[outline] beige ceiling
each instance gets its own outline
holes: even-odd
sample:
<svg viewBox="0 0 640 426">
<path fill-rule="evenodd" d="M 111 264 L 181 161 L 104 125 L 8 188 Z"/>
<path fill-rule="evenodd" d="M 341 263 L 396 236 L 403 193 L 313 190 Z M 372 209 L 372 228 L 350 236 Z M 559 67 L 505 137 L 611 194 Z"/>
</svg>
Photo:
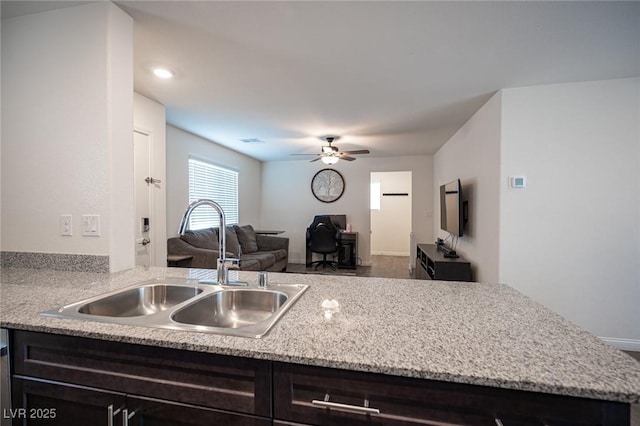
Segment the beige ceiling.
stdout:
<svg viewBox="0 0 640 426">
<path fill-rule="evenodd" d="M 542 2 L 320 1 L 256 2 L 234 1 L 115 1 L 135 20 L 135 90 L 166 105 L 168 123 L 261 160 L 301 160 L 290 153 L 318 153 L 323 142 L 317 138 L 330 133 L 343 136 L 336 144 L 342 149 L 371 149 L 371 156 L 432 154 L 499 89 L 533 85 L 640 76 L 640 2 Z M 178 73 L 172 81 L 160 81 L 149 72 L 152 65 L 166 65 Z M 245 144 L 241 139 L 258 138 L 265 143 Z M 12 11 L 6 7 L 3 1 L 3 16 Z"/>
</svg>

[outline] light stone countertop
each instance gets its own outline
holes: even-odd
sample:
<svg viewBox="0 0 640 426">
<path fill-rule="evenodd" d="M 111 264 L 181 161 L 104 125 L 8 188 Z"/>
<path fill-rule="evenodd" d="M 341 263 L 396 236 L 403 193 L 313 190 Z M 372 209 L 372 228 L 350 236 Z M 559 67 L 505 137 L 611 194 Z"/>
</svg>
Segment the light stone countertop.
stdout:
<svg viewBox="0 0 640 426">
<path fill-rule="evenodd" d="M 4 327 L 279 361 L 471 384 L 632 403 L 640 402 L 640 363 L 506 285 L 337 276 L 270 273 L 269 283 L 306 284 L 311 286 L 265 337 L 259 339 L 121 325 L 41 316 L 41 312 L 139 282 L 161 277 L 215 278 L 215 271 L 151 267 L 110 274 L 3 268 L 1 272 L 0 299 L 0 325 Z M 324 319 L 320 303 L 326 299 L 337 299 L 341 311 L 330 320 Z M 240 272 L 238 278 L 255 284 L 256 272 Z"/>
</svg>

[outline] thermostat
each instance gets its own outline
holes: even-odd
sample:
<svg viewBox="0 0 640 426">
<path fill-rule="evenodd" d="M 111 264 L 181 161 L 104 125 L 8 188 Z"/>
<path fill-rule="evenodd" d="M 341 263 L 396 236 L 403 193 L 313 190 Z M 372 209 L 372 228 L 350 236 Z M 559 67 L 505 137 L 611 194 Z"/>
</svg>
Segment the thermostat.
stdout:
<svg viewBox="0 0 640 426">
<path fill-rule="evenodd" d="M 526 186 L 526 177 L 524 176 L 511 176 L 510 179 L 510 187 L 513 188 L 525 188 Z"/>
</svg>

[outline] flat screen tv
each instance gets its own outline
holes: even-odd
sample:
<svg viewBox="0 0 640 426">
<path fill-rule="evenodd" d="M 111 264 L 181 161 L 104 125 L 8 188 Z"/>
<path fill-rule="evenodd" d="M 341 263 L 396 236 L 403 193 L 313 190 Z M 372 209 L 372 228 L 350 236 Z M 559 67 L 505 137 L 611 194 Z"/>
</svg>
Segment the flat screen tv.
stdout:
<svg viewBox="0 0 640 426">
<path fill-rule="evenodd" d="M 462 188 L 460 180 L 457 180 L 440 186 L 440 209 L 441 229 L 458 237 L 463 236 L 464 220 L 464 204 L 462 198 Z"/>
</svg>

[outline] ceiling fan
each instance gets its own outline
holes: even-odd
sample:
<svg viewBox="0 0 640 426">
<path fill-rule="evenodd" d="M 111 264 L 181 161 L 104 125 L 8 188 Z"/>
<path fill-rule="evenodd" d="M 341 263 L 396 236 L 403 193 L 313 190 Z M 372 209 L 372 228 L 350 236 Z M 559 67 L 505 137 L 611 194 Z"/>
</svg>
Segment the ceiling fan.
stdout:
<svg viewBox="0 0 640 426">
<path fill-rule="evenodd" d="M 369 154 L 370 150 L 339 151 L 338 147 L 332 145 L 332 143 L 340 138 L 339 136 L 323 136 L 319 138 L 329 144 L 322 147 L 321 153 L 317 154 L 290 154 L 293 155 L 314 155 L 318 157 L 310 160 L 312 162 L 320 160 L 324 163 L 329 165 L 337 163 L 341 159 L 348 161 L 353 161 L 357 159 L 350 155 Z"/>
</svg>

